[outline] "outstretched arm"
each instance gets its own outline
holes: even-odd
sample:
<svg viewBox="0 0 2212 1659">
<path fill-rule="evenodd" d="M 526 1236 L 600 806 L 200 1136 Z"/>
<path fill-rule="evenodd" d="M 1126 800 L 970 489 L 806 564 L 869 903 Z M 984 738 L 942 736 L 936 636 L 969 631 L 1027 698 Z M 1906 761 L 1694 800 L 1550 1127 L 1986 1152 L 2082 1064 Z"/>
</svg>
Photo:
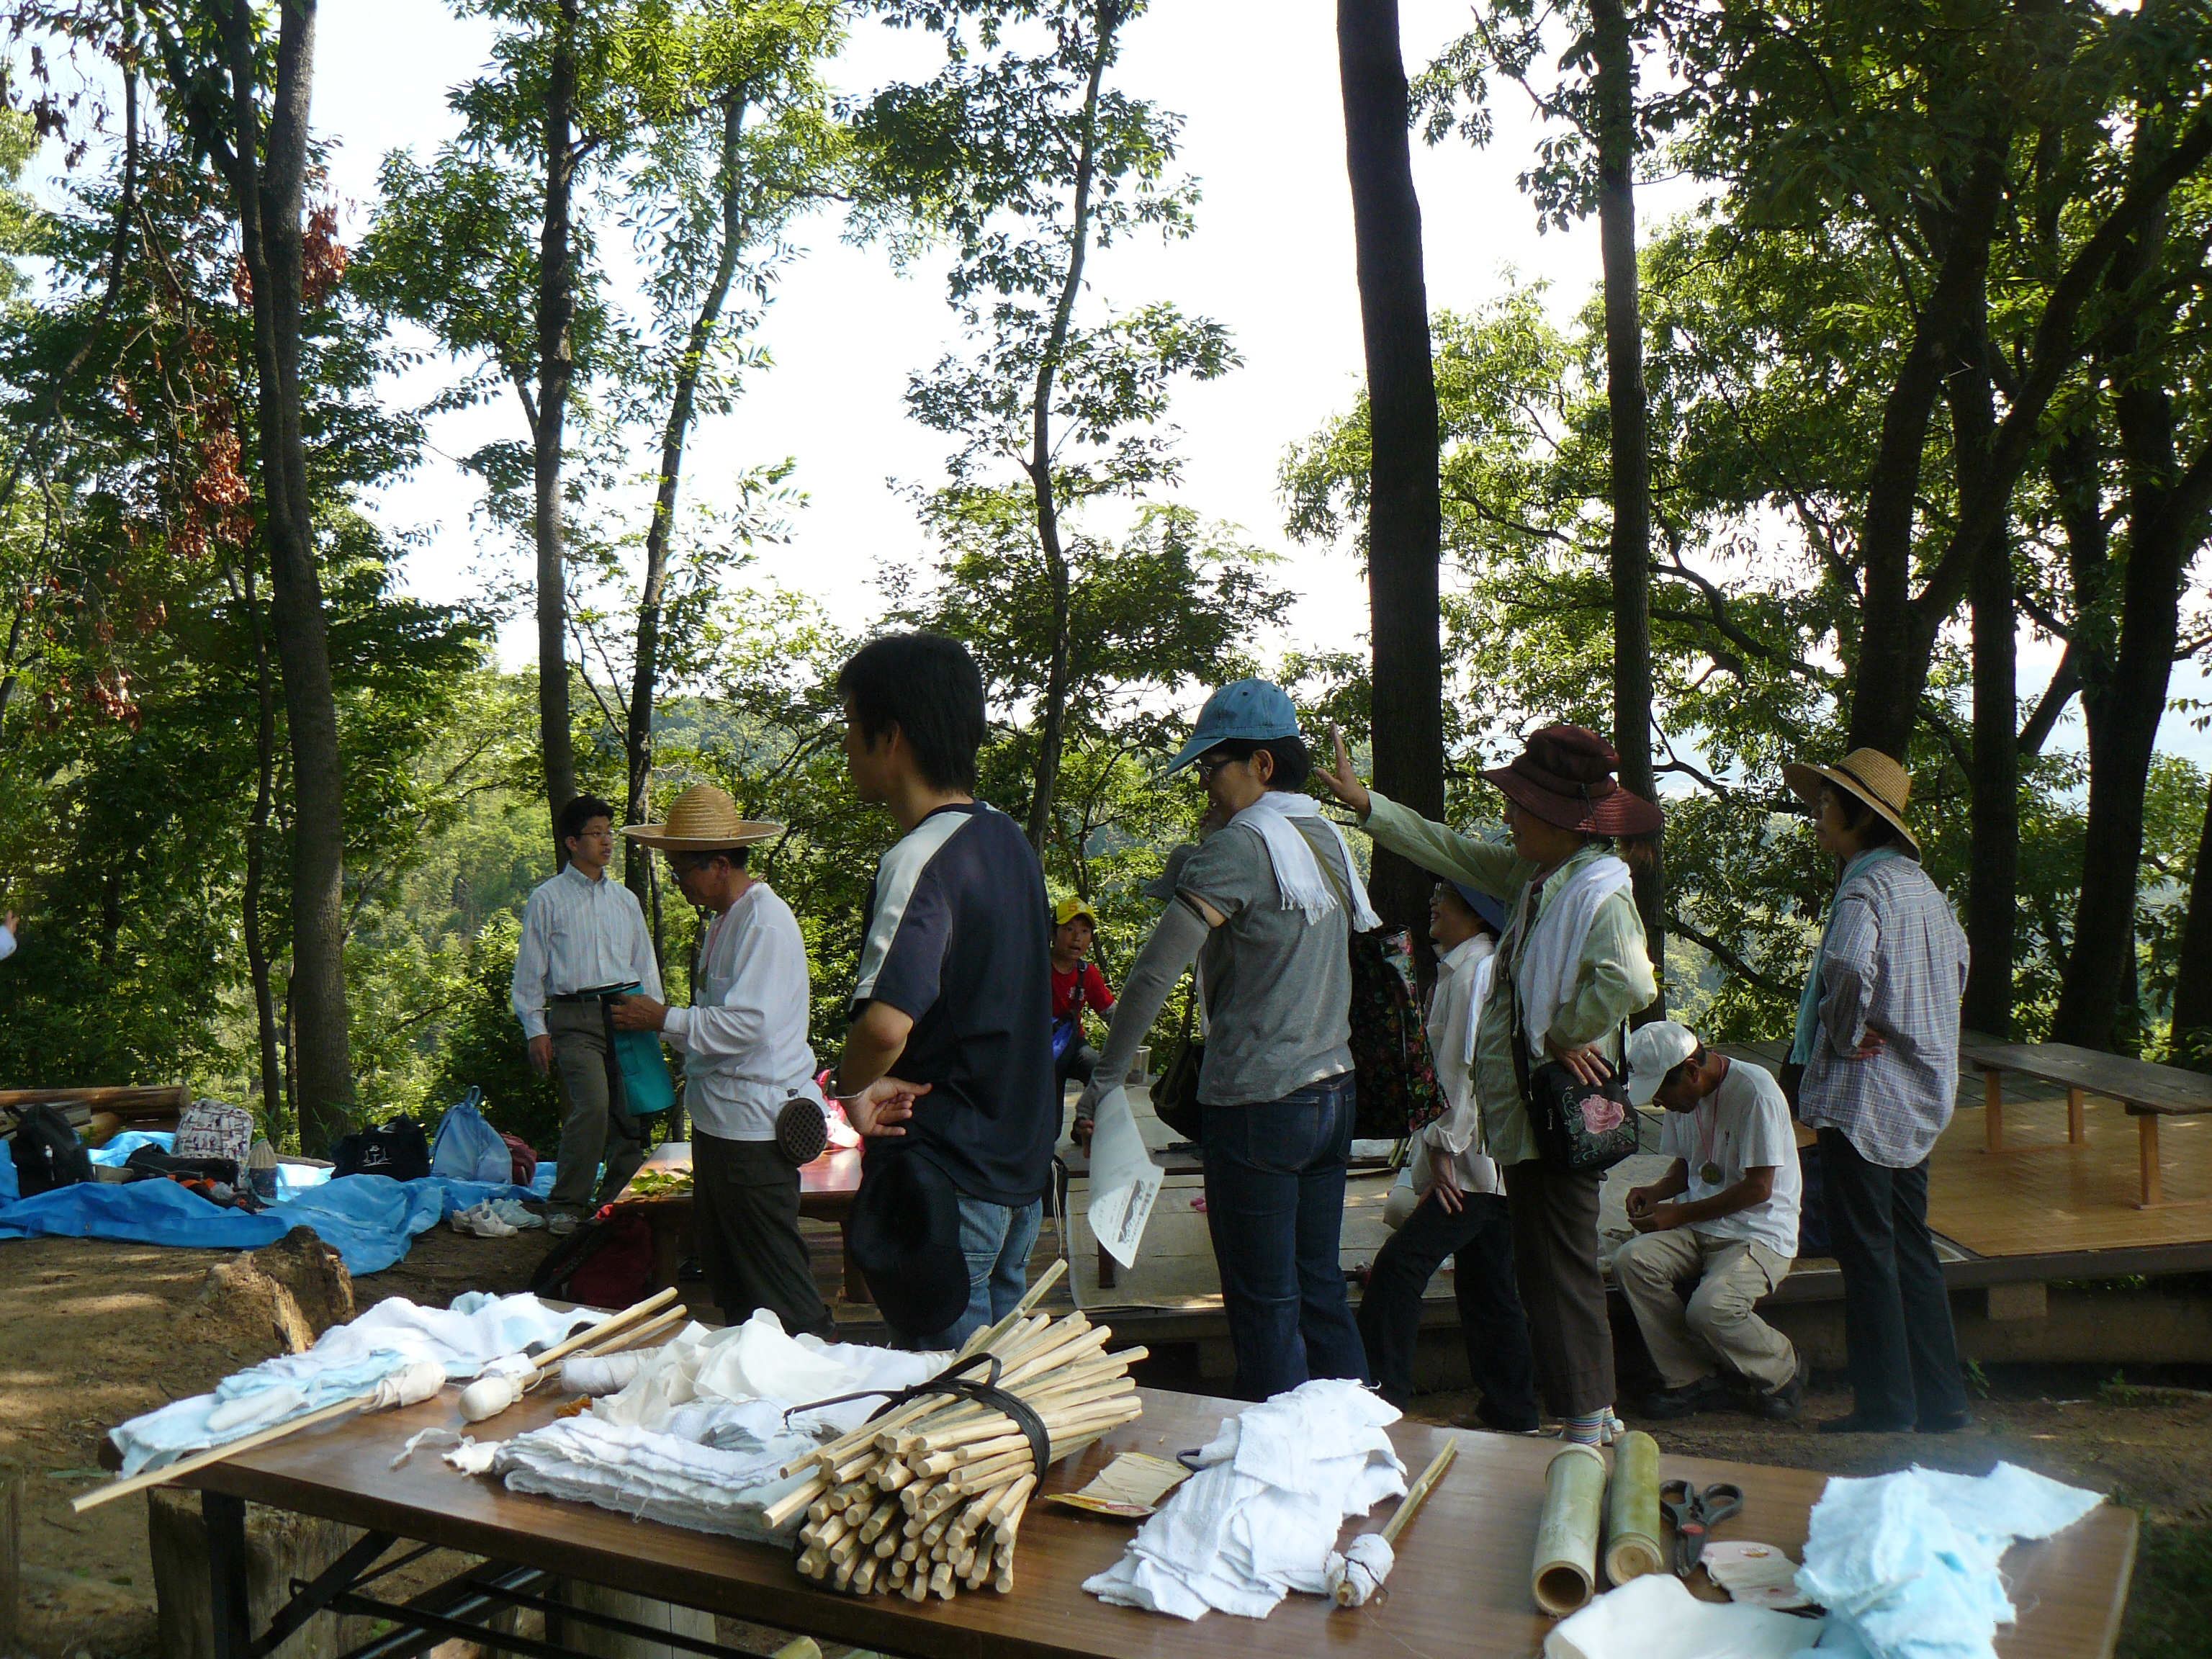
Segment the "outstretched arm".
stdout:
<svg viewBox="0 0 2212 1659">
<path fill-rule="evenodd" d="M 1097 1101 L 1125 1081 L 1137 1049 L 1150 1031 L 1174 986 L 1194 960 L 1208 932 L 1209 923 L 1181 897 L 1171 901 L 1130 969 L 1116 1006 L 1103 1054 L 1079 1103 L 1079 1117 L 1093 1116 Z"/>
</svg>

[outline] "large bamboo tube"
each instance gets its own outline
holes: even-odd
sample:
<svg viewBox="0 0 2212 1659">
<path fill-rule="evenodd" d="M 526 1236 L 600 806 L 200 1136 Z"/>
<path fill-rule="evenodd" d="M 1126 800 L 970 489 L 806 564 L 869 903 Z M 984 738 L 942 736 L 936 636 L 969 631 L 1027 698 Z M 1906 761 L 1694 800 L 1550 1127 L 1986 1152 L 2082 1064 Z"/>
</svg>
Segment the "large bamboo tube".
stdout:
<svg viewBox="0 0 2212 1659">
<path fill-rule="evenodd" d="M 1606 1466 L 1602 1455 L 1591 1446 L 1569 1443 L 1548 1464 L 1533 1559 L 1532 1593 L 1540 1609 L 1556 1618 L 1578 1611 L 1591 1599 L 1595 1578 L 1598 1538 L 1606 1481 Z"/>
<path fill-rule="evenodd" d="M 1666 1560 L 1661 1547 L 1658 1461 L 1660 1450 L 1655 1438 L 1641 1431 L 1623 1434 L 1614 1443 L 1612 1478 L 1607 1492 L 1605 1566 L 1608 1581 L 1617 1587 L 1637 1577 L 1662 1570 Z"/>
</svg>

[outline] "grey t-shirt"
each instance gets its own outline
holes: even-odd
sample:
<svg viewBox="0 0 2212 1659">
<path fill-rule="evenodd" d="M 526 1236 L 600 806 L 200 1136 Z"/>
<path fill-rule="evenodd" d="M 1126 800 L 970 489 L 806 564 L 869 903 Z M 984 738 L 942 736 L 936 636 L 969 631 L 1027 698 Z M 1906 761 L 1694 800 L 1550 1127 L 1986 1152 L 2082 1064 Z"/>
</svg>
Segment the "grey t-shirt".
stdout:
<svg viewBox="0 0 2212 1659">
<path fill-rule="evenodd" d="M 1227 920 L 1210 932 L 1198 957 L 1209 1023 L 1199 1091 L 1201 1102 L 1223 1107 L 1278 1101 L 1303 1086 L 1352 1069 L 1347 1014 L 1350 994 L 1347 918 L 1341 903 L 1313 923 L 1298 909 L 1283 908 L 1271 859 L 1258 832 L 1232 824 L 1210 836 L 1181 867 L 1177 891 L 1202 900 Z M 1340 890 L 1347 873 L 1335 838 L 1324 825 L 1300 826 Z"/>
</svg>

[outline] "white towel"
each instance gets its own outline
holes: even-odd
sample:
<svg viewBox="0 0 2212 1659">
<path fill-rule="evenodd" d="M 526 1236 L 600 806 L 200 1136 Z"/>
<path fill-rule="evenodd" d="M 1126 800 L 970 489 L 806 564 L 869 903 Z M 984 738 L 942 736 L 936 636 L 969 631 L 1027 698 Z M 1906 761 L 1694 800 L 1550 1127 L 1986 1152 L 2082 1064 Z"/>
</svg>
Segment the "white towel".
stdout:
<svg viewBox="0 0 2212 1659">
<path fill-rule="evenodd" d="M 1342 854 L 1351 898 L 1351 932 L 1362 934 L 1382 925 L 1372 909 L 1340 829 L 1321 813 L 1317 802 L 1304 794 L 1271 790 L 1233 817 L 1231 824 L 1249 827 L 1260 836 L 1267 848 L 1276 876 L 1282 908 L 1302 910 L 1310 922 L 1317 921 L 1338 905 L 1334 890 L 1322 872 L 1310 842 L 1291 820 L 1310 818 L 1326 825 Z"/>
<path fill-rule="evenodd" d="M 1632 884 L 1631 872 L 1623 860 L 1609 855 L 1595 859 L 1575 875 L 1532 925 L 1526 919 L 1536 903 L 1537 883 L 1530 882 L 1522 897 L 1516 929 L 1525 931 L 1527 942 L 1520 952 L 1515 976 L 1523 1030 L 1533 1062 L 1541 1064 L 1547 1057 L 1543 1041 L 1560 1008 L 1573 998 L 1582 952 L 1600 902 Z"/>
</svg>

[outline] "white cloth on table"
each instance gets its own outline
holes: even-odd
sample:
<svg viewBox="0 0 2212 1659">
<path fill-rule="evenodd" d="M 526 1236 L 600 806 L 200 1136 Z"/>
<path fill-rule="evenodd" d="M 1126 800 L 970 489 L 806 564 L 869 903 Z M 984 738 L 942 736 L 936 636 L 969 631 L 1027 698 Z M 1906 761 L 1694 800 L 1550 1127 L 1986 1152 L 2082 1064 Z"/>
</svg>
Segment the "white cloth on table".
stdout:
<svg viewBox="0 0 2212 1659">
<path fill-rule="evenodd" d="M 123 1455 L 122 1473 L 131 1475 L 341 1401 L 376 1393 L 380 1384 L 417 1362 L 435 1362 L 447 1380 L 471 1379 L 499 1359 L 535 1343 L 556 1341 L 580 1319 L 574 1310 L 554 1310 L 528 1294 L 497 1297 L 471 1291 L 446 1310 L 422 1308 L 403 1297 L 388 1297 L 345 1325 L 331 1328 L 305 1353 L 278 1356 L 227 1377 L 212 1392 L 176 1401 L 110 1430 L 110 1439 Z"/>
<path fill-rule="evenodd" d="M 629 1384 L 659 1351 L 658 1347 L 632 1350 L 605 1356 L 577 1354 L 562 1360 L 559 1383 L 562 1393 L 595 1397 L 613 1394 Z"/>
<path fill-rule="evenodd" d="M 1869 1479 L 1832 1478 L 1811 1515 L 1799 1589 L 1830 1610 L 1829 1630 L 1821 1650 L 1862 1649 L 1883 1659 L 1994 1659 L 1995 1627 L 2016 1618 L 1998 1565 L 2014 1539 L 2045 1539 L 2071 1525 L 2103 1501 L 2102 1497 L 2001 1462 L 1986 1477 L 1960 1476 L 1918 1468 Z"/>
<path fill-rule="evenodd" d="M 803 1416 L 802 1426 L 828 1426 L 839 1433 L 866 1419 L 889 1393 L 926 1381 L 944 1367 L 948 1355 L 824 1342 L 811 1334 L 788 1335 L 773 1310 L 761 1308 L 742 1324 L 711 1330 L 693 1322 L 662 1346 L 621 1391 L 594 1401 L 590 1414 L 605 1424 L 660 1430 L 677 1409 L 693 1401 L 771 1401 L 781 1408 L 866 1390 L 864 1397 Z"/>
<path fill-rule="evenodd" d="M 1699 1600 L 1674 1575 L 1663 1572 L 1646 1574 L 1601 1595 L 1554 1627 L 1545 1638 L 1543 1659 L 1788 1659 L 1810 1647 L 1823 1628 L 1820 1621 L 1733 1602 L 1714 1603 Z"/>
<path fill-rule="evenodd" d="M 1200 1468 L 1144 1526 L 1116 1565 L 1087 1580 L 1083 1588 L 1108 1602 L 1197 1619 L 1212 1608 L 1253 1618 L 1265 1617 L 1291 1590 L 1325 1594 L 1327 1563 L 1346 1516 L 1365 1514 L 1377 1500 L 1405 1493 L 1405 1469 L 1384 1430 L 1401 1413 L 1356 1382 L 1316 1379 L 1224 1421 L 1218 1437 L 1198 1454 Z"/>
</svg>

